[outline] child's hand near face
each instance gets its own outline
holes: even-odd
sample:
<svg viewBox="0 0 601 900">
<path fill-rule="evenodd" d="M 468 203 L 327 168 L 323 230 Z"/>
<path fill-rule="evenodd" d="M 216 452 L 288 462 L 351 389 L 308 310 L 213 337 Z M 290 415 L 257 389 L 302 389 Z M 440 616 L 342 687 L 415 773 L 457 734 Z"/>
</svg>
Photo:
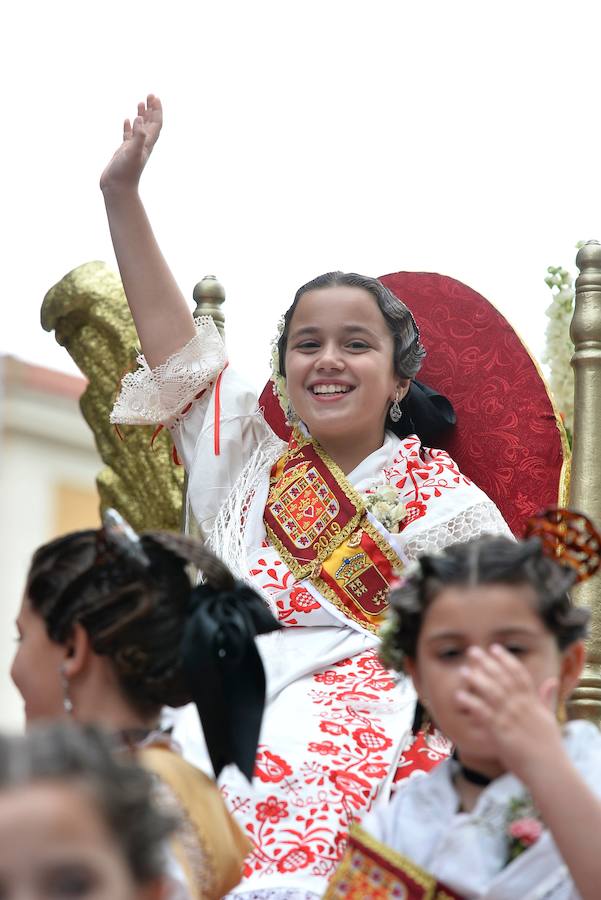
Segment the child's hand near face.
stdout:
<svg viewBox="0 0 601 900">
<path fill-rule="evenodd" d="M 473 645 L 468 652 L 468 664 L 461 669 L 462 685 L 456 696 L 459 705 L 488 731 L 498 759 L 527 785 L 533 772 L 556 754 L 563 755 L 560 731 L 557 724 L 558 678 L 547 678 L 537 690 L 529 671 L 517 658 L 499 644 L 493 644 L 487 651 Z"/>
</svg>

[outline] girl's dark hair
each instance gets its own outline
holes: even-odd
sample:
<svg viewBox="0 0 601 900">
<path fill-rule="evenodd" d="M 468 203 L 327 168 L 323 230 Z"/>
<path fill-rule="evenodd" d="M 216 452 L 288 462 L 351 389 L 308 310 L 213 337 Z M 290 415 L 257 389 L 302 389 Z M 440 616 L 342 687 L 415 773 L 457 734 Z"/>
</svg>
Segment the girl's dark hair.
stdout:
<svg viewBox="0 0 601 900">
<path fill-rule="evenodd" d="M 205 581 L 216 590 L 229 590 L 235 581 L 225 565 L 193 538 L 165 532 L 147 532 L 140 535 L 142 549 L 151 563 L 143 572 L 103 538 L 103 531 L 87 530 L 68 534 L 40 547 L 33 556 L 26 584 L 26 594 L 33 610 L 44 619 L 49 638 L 63 645 L 69 638 L 75 624 L 79 623 L 87 632 L 94 652 L 111 659 L 123 694 L 136 710 L 145 717 L 155 715 L 163 705 L 178 707 L 192 701 L 192 696 L 182 666 L 181 643 L 189 613 L 192 583 L 188 570 L 190 564 L 202 571 Z"/>
<path fill-rule="evenodd" d="M 385 665 L 402 671 L 405 659 L 415 659 L 420 631 L 425 613 L 429 606 L 445 588 L 496 584 L 532 587 L 536 597 L 535 610 L 548 630 L 554 635 L 560 650 L 585 637 L 589 619 L 589 611 L 573 604 L 567 591 L 575 584 L 575 574 L 573 570 L 559 564 L 544 554 L 538 537 L 517 542 L 502 536 L 486 536 L 450 546 L 437 555 L 424 555 L 419 558 L 416 569 L 399 588 L 390 593 L 390 620 L 385 627 L 381 647 L 381 656 Z"/>
<path fill-rule="evenodd" d="M 107 736 L 91 726 L 78 727 L 71 723 L 57 723 L 47 726 L 30 729 L 25 736 L 0 737 L 0 792 L 40 781 L 54 781 L 84 786 L 92 798 L 109 831 L 124 856 L 135 883 L 144 884 L 163 874 L 165 842 L 178 826 L 176 819 L 161 812 L 153 803 L 153 777 L 127 756 L 114 756 L 114 746 Z"/>
<path fill-rule="evenodd" d="M 340 285 L 361 288 L 373 296 L 383 316 L 394 341 L 393 362 L 395 372 L 400 379 L 413 379 L 421 367 L 426 352 L 421 342 L 418 328 L 408 307 L 377 279 L 359 274 L 336 271 L 321 275 L 300 287 L 296 293 L 292 304 L 286 312 L 284 318 L 284 325 L 278 344 L 280 374 L 286 375 L 285 360 L 290 324 L 295 310 L 302 296 L 307 292 Z M 391 421 L 387 421 L 387 428 L 393 428 Z"/>
</svg>

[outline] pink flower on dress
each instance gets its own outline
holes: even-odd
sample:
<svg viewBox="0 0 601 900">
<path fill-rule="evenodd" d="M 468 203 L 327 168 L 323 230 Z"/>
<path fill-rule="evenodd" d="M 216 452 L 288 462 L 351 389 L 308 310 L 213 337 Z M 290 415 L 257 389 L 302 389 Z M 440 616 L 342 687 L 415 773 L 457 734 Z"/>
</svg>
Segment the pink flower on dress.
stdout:
<svg viewBox="0 0 601 900">
<path fill-rule="evenodd" d="M 353 732 L 353 738 L 360 747 L 371 751 L 381 751 L 388 748 L 392 745 L 392 740 L 385 735 L 381 734 L 370 728 L 362 728 Z"/>
<path fill-rule="evenodd" d="M 285 818 L 288 814 L 287 802 L 283 800 L 278 800 L 276 796 L 272 795 L 267 797 L 265 802 L 260 802 L 256 804 L 256 817 L 258 821 L 263 822 L 268 821 L 272 824 L 277 824 L 279 820 Z"/>
<path fill-rule="evenodd" d="M 310 752 L 318 753 L 321 755 L 334 755 L 339 753 L 339 748 L 330 741 L 325 741 L 321 743 L 313 742 L 309 743 L 308 748 Z"/>
<path fill-rule="evenodd" d="M 290 607 L 297 612 L 303 613 L 307 613 L 313 610 L 321 608 L 319 602 L 305 589 L 301 587 L 294 587 L 290 594 Z"/>
<path fill-rule="evenodd" d="M 343 674 L 337 673 L 332 670 L 327 670 L 326 672 L 317 674 L 313 677 L 315 681 L 323 683 L 327 685 L 331 685 L 345 681 L 346 676 Z"/>
<path fill-rule="evenodd" d="M 320 731 L 334 735 L 349 734 L 348 730 L 342 725 L 338 723 L 329 721 L 320 721 Z"/>
<path fill-rule="evenodd" d="M 508 827 L 508 833 L 514 840 L 519 841 L 526 846 L 534 844 L 539 838 L 543 829 L 541 822 L 536 819 L 527 816 L 526 818 L 518 819 L 510 823 Z"/>
</svg>

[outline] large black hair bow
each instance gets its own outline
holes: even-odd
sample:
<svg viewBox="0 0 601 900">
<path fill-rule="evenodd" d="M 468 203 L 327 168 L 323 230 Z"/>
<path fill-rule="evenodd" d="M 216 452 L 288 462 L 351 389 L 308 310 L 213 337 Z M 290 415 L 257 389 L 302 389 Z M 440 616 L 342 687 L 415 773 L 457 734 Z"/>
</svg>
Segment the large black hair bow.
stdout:
<svg viewBox="0 0 601 900">
<path fill-rule="evenodd" d="M 192 589 L 191 612 L 185 629 L 182 646 L 184 670 L 190 685 L 199 714 L 210 758 L 216 777 L 226 765 L 234 762 L 250 781 L 253 773 L 265 698 L 265 676 L 262 662 L 255 643 L 255 637 L 281 627 L 260 598 L 248 585 L 236 581 L 230 588 L 219 591 L 205 583 Z"/>
<path fill-rule="evenodd" d="M 417 434 L 421 441 L 427 446 L 435 446 L 439 435 L 456 424 L 456 415 L 451 401 L 446 397 L 423 383 L 413 380 L 410 385 L 408 392 L 400 404 L 403 411 L 403 416 L 395 427 L 395 431 L 399 437 L 404 438 L 411 434 Z"/>
</svg>

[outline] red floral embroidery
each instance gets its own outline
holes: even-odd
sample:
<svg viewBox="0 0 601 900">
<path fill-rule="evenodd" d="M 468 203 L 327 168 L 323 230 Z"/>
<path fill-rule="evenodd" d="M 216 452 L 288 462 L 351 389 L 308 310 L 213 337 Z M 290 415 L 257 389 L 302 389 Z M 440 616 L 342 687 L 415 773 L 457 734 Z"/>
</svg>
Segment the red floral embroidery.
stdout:
<svg viewBox="0 0 601 900">
<path fill-rule="evenodd" d="M 392 745 L 392 740 L 386 736 L 377 732 L 370 728 L 356 730 L 353 734 L 353 738 L 360 747 L 372 751 L 381 751 L 388 748 Z"/>
<path fill-rule="evenodd" d="M 338 723 L 326 721 L 322 721 L 320 724 L 320 731 L 328 733 L 334 735 L 349 734 L 349 731 L 342 725 Z"/>
<path fill-rule="evenodd" d="M 346 675 L 337 673 L 332 670 L 327 670 L 326 672 L 317 674 L 313 677 L 315 681 L 328 685 L 332 685 L 336 683 L 341 683 L 345 681 Z"/>
<path fill-rule="evenodd" d="M 406 507 L 407 512 L 399 527 L 399 531 L 402 532 L 409 524 L 426 515 L 427 508 L 425 503 L 419 500 L 415 500 L 407 502 Z"/>
<path fill-rule="evenodd" d="M 365 671 L 369 671 L 373 672 L 380 671 L 386 671 L 380 662 L 376 657 L 368 656 L 369 657 L 361 658 L 358 662 L 358 666 Z"/>
<path fill-rule="evenodd" d="M 332 741 L 325 741 L 321 743 L 313 742 L 309 743 L 308 748 L 310 752 L 318 753 L 321 755 L 336 755 L 339 751 L 340 748 L 335 745 Z"/>
<path fill-rule="evenodd" d="M 300 846 L 289 851 L 277 864 L 277 869 L 281 872 L 293 872 L 306 867 L 315 860 L 315 855 L 308 847 Z"/>
<path fill-rule="evenodd" d="M 352 820 L 359 820 L 369 810 L 379 784 L 388 773 L 395 759 L 396 717 L 381 716 L 372 709 L 373 700 L 394 710 L 396 695 L 389 689 L 396 683 L 378 661 L 376 650 L 359 653 L 340 668 L 334 663 L 326 670 L 307 677 L 314 725 L 306 736 L 305 753 L 297 750 L 289 757 L 264 744 L 259 747 L 256 766 L 257 777 L 252 790 L 237 796 L 224 790 L 228 804 L 243 826 L 253 844 L 253 850 L 246 862 L 245 875 L 251 879 L 253 888 L 260 889 L 262 880 L 278 873 L 308 872 L 327 878 L 333 873 L 345 848 L 347 830 Z M 403 772 L 404 776 L 431 763 L 427 753 L 422 753 Z"/>
<path fill-rule="evenodd" d="M 333 783 L 337 789 L 347 796 L 357 809 L 364 805 L 372 790 L 370 783 L 351 772 L 335 770 L 329 773 L 329 778 Z"/>
<path fill-rule="evenodd" d="M 287 776 L 292 775 L 292 770 L 286 761 L 279 756 L 267 750 L 258 750 L 255 768 L 255 774 L 263 783 L 268 782 L 277 783 Z M 264 768 L 261 768 L 260 763 L 264 763 Z"/>
<path fill-rule="evenodd" d="M 384 778 L 387 773 L 387 769 L 385 765 L 376 763 L 366 763 L 360 767 L 360 771 L 370 778 Z"/>
<path fill-rule="evenodd" d="M 290 593 L 290 607 L 298 612 L 307 613 L 313 610 L 320 608 L 320 604 L 306 589 L 299 587 L 294 587 Z"/>
<path fill-rule="evenodd" d="M 276 796 L 272 795 L 267 797 L 265 802 L 260 802 L 256 804 L 256 817 L 258 821 L 263 822 L 268 821 L 272 824 L 277 824 L 280 819 L 285 818 L 288 814 L 288 807 L 287 802 L 278 800 Z"/>
</svg>

